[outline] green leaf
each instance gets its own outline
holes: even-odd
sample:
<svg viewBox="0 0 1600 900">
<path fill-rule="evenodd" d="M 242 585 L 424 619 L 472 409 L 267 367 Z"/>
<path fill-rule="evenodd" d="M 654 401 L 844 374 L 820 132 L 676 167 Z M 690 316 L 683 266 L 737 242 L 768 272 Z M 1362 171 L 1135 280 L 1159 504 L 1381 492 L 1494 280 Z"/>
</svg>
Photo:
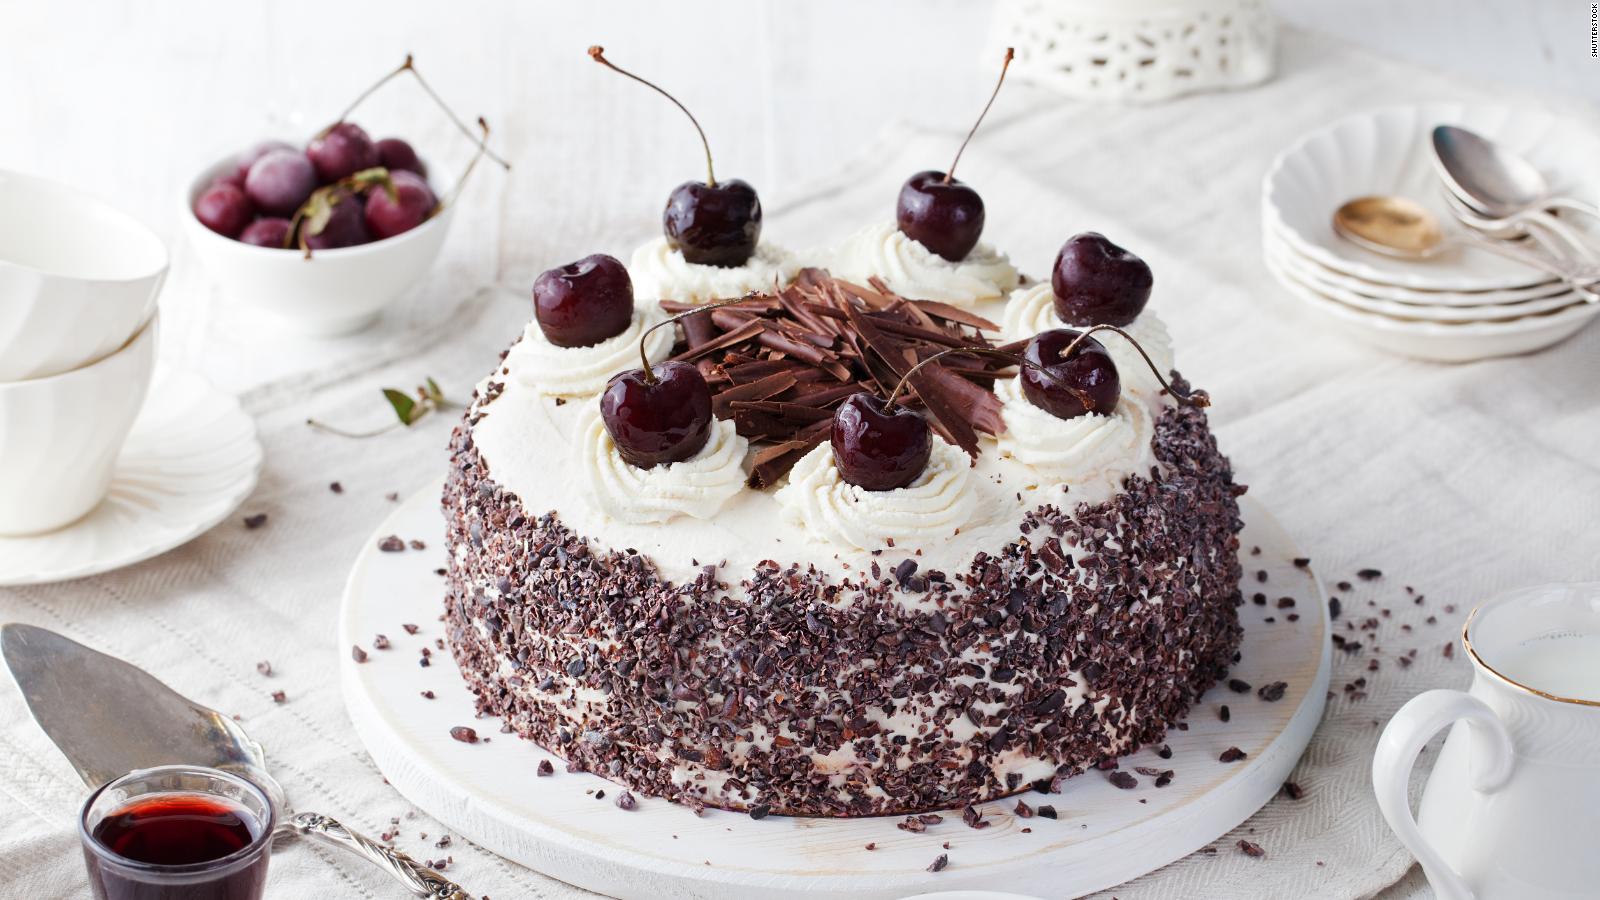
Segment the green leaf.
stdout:
<svg viewBox="0 0 1600 900">
<path fill-rule="evenodd" d="M 406 393 L 390 388 L 383 388 L 382 392 L 384 397 L 388 400 L 399 420 L 402 424 L 408 426 L 414 423 L 426 411 Z"/>
<path fill-rule="evenodd" d="M 426 395 L 436 406 L 443 406 L 446 402 L 445 398 L 441 389 L 433 378 L 427 376 L 426 381 Z"/>
</svg>

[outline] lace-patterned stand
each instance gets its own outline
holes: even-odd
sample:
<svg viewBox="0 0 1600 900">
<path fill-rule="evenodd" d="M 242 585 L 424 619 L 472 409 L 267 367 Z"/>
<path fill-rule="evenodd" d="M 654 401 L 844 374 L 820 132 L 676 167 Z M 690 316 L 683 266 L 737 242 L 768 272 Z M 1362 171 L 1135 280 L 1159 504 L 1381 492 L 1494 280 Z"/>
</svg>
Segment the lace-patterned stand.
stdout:
<svg viewBox="0 0 1600 900">
<path fill-rule="evenodd" d="M 473 702 L 449 654 L 439 650 L 442 579 L 433 572 L 444 563 L 437 485 L 412 497 L 382 524 L 356 561 L 343 599 L 339 638 L 344 696 L 357 733 L 388 780 L 411 802 L 482 847 L 568 883 L 619 897 L 810 897 L 897 898 L 928 891 L 989 889 L 1057 897 L 1083 894 L 1121 883 L 1195 851 L 1242 822 L 1278 793 L 1322 717 L 1330 660 L 1325 594 L 1313 574 L 1291 564 L 1298 552 L 1263 506 L 1243 498 L 1245 554 L 1247 596 L 1259 589 L 1254 572 L 1265 569 L 1270 597 L 1296 597 L 1293 610 L 1245 603 L 1243 657 L 1232 674 L 1257 686 L 1284 680 L 1289 688 L 1277 703 L 1217 686 L 1191 716 L 1190 729 L 1170 733 L 1171 760 L 1144 749 L 1122 764 L 1175 770 L 1171 785 L 1158 789 L 1146 775 L 1133 790 L 1120 790 L 1094 771 L 1068 781 L 1059 795 L 1021 794 L 1030 806 L 1052 804 L 1059 819 L 1014 816 L 1015 798 L 980 805 L 990 826 L 977 831 L 963 824 L 958 809 L 920 835 L 898 830 L 896 818 L 838 819 L 764 818 L 709 809 L 702 817 L 661 799 L 641 796 L 632 812 L 613 805 L 622 788 L 595 775 L 566 773 L 562 763 L 532 744 L 500 732 L 497 720 L 474 718 Z M 378 552 L 378 539 L 391 534 L 428 543 L 425 551 Z M 451 739 L 450 729 L 465 724 L 491 740 L 471 745 Z M 1222 764 L 1217 757 L 1234 745 L 1248 754 L 1242 761 Z M 948 867 L 936 874 L 926 870 L 939 854 L 948 854 Z M 555 761 L 555 775 L 535 777 L 541 759 Z M 369 661 L 356 664 L 348 648 L 367 647 Z M 390 650 L 371 649 L 377 633 L 389 636 Z M 1217 706 L 1230 705 L 1231 722 L 1220 722 Z M 432 651 L 430 666 L 417 664 L 422 648 Z M 420 625 L 417 635 L 407 635 L 403 622 Z"/>
<path fill-rule="evenodd" d="M 993 41 L 1000 46 L 1014 46 L 1017 54 L 1012 70 L 1018 77 L 1075 97 L 1136 102 L 1153 102 L 1193 92 L 1246 86 L 1266 80 L 1273 72 L 1277 28 L 1266 0 L 1006 0 L 997 8 Z"/>
</svg>

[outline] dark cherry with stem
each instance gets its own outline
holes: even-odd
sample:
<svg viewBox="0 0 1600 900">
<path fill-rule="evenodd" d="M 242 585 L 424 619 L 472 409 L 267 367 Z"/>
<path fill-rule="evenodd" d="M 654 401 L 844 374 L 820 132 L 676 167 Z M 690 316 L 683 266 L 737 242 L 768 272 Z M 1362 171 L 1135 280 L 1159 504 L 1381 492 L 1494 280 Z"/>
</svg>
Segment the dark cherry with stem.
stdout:
<svg viewBox="0 0 1600 900">
<path fill-rule="evenodd" d="M 707 166 L 707 181 L 686 181 L 671 192 L 663 216 L 663 227 L 667 241 L 691 263 L 723 267 L 736 267 L 745 264 L 756 249 L 762 226 L 762 211 L 758 195 L 752 186 L 740 179 L 719 182 L 716 178 L 709 143 L 698 122 L 682 103 L 657 85 L 615 65 L 605 58 L 602 46 L 591 46 L 587 52 L 594 61 L 659 93 L 679 108 L 693 124 L 702 142 Z"/>
<path fill-rule="evenodd" d="M 584 347 L 594 345 L 624 332 L 631 321 L 634 309 L 634 295 L 630 277 L 623 263 L 610 255 L 593 254 L 578 261 L 542 272 L 532 285 L 535 318 L 544 336 L 551 344 L 561 347 Z"/>
<path fill-rule="evenodd" d="M 1062 246 L 1053 266 L 1051 282 L 1057 316 L 1066 324 L 1080 326 L 1102 324 L 1125 326 L 1133 322 L 1146 306 L 1153 286 L 1153 274 L 1145 261 L 1096 232 L 1085 232 L 1072 237 Z"/>
<path fill-rule="evenodd" d="M 744 302 L 742 297 L 707 304 L 658 322 L 640 334 L 639 348 L 642 367 L 613 376 L 600 398 L 601 419 L 624 461 L 641 469 L 690 459 L 703 448 L 709 439 L 712 422 L 711 390 L 697 366 L 690 363 L 670 361 L 652 365 L 645 350 L 647 338 L 654 330 L 723 306 Z"/>
<path fill-rule="evenodd" d="M 831 428 L 831 443 L 835 465 L 844 481 L 871 491 L 886 491 L 908 486 L 923 472 L 931 455 L 932 439 L 930 426 L 923 416 L 903 406 L 893 405 L 871 393 L 861 392 L 846 398 L 835 412 Z"/>
<path fill-rule="evenodd" d="M 937 255 L 953 263 L 964 259 L 979 242 L 985 222 L 984 204 L 979 194 L 972 188 L 952 177 L 960 158 L 997 96 L 1015 52 L 1007 47 L 999 80 L 988 102 L 960 147 L 948 171 L 943 173 L 930 170 L 917 173 L 905 182 L 898 196 L 896 217 L 899 230 Z"/>
</svg>

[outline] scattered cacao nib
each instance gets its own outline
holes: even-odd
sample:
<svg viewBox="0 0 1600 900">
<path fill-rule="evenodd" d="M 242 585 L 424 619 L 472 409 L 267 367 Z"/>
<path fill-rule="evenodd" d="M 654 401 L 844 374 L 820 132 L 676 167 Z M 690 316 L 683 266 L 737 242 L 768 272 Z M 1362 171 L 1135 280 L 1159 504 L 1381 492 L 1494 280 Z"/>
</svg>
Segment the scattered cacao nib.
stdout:
<svg viewBox="0 0 1600 900">
<path fill-rule="evenodd" d="M 391 645 L 389 640 L 386 635 L 379 633 L 375 637 L 371 645 L 377 650 L 385 650 L 389 649 Z"/>
<path fill-rule="evenodd" d="M 1293 608 L 1296 604 L 1295 598 L 1285 596 L 1277 599 L 1276 604 L 1276 608 L 1281 609 Z"/>
<path fill-rule="evenodd" d="M 424 690 L 419 693 L 425 699 L 435 699 L 435 693 L 431 690 Z"/>
<path fill-rule="evenodd" d="M 1353 585 L 1347 581 L 1342 580 L 1337 583 L 1337 587 L 1340 591 L 1347 592 L 1353 589 Z"/>
<path fill-rule="evenodd" d="M 377 546 L 380 551 L 390 553 L 401 552 L 405 550 L 406 546 L 405 542 L 397 535 L 390 535 L 381 539 Z"/>
<path fill-rule="evenodd" d="M 969 827 L 975 829 L 981 829 L 989 827 L 990 823 L 984 820 L 982 812 L 972 805 L 969 805 L 964 808 L 962 816 L 963 822 Z"/>
<path fill-rule="evenodd" d="M 1258 570 L 1255 574 L 1257 582 L 1265 583 L 1268 579 L 1268 574 L 1266 570 Z"/>
<path fill-rule="evenodd" d="M 1170 770 L 1164 772 L 1156 778 L 1154 784 L 1156 788 L 1163 788 L 1171 784 L 1175 773 Z"/>
<path fill-rule="evenodd" d="M 398 492 L 390 492 L 385 495 L 386 500 L 390 502 L 399 502 L 399 496 Z"/>
<path fill-rule="evenodd" d="M 1260 858 L 1265 856 L 1265 852 L 1259 844 L 1242 839 L 1237 842 L 1238 848 L 1246 855 L 1253 858 Z"/>
<path fill-rule="evenodd" d="M 1225 763 L 1231 763 L 1246 758 L 1247 754 L 1243 750 L 1236 746 L 1230 746 L 1220 754 L 1219 761 Z"/>
<path fill-rule="evenodd" d="M 1329 617 L 1333 620 L 1338 620 L 1342 611 L 1342 605 L 1339 596 L 1331 596 L 1328 602 Z"/>
<path fill-rule="evenodd" d="M 604 799 L 606 795 L 606 791 L 604 789 L 600 789 L 596 791 L 595 790 L 594 795 L 595 799 Z"/>
<path fill-rule="evenodd" d="M 1303 798 L 1306 792 L 1301 785 L 1293 781 L 1286 781 L 1282 787 L 1282 793 L 1286 796 L 1293 800 L 1299 800 Z"/>
<path fill-rule="evenodd" d="M 256 671 L 263 676 L 269 677 L 274 673 L 270 662 L 265 659 L 256 663 Z"/>
<path fill-rule="evenodd" d="M 282 704 L 287 701 L 285 691 L 279 690 L 271 693 L 271 699 L 277 704 Z"/>
<path fill-rule="evenodd" d="M 1169 745 L 1163 744 L 1156 750 L 1158 757 L 1165 759 L 1172 759 L 1173 753 Z"/>
<path fill-rule="evenodd" d="M 409 635 L 415 635 L 420 631 L 419 626 L 414 624 L 406 623 L 401 626 L 404 631 Z"/>
<path fill-rule="evenodd" d="M 1380 570 L 1373 568 L 1365 568 L 1360 570 L 1356 573 L 1358 578 L 1364 581 L 1371 581 L 1379 578 L 1383 575 Z"/>
<path fill-rule="evenodd" d="M 636 797 L 630 792 L 625 790 L 615 799 L 615 805 L 619 808 L 626 811 L 630 811 L 636 808 L 637 804 Z"/>
<path fill-rule="evenodd" d="M 1108 777 L 1111 783 L 1117 788 L 1126 790 L 1135 788 L 1138 784 L 1137 779 L 1131 774 L 1122 770 L 1113 770 Z"/>
<path fill-rule="evenodd" d="M 426 549 L 426 544 L 422 541 L 418 539 L 411 539 L 408 543 L 408 545 L 411 549 L 420 551 Z"/>
<path fill-rule="evenodd" d="M 243 522 L 246 528 L 250 530 L 254 530 L 264 525 L 268 520 L 268 515 L 265 513 L 258 513 L 244 517 Z"/>
<path fill-rule="evenodd" d="M 927 871 L 936 873 L 944 870 L 948 865 L 948 854 L 940 853 L 927 868 Z"/>
<path fill-rule="evenodd" d="M 1043 818 L 1054 820 L 1058 819 L 1058 814 L 1056 809 L 1053 805 L 1047 804 L 1039 806 L 1036 810 L 1037 815 Z"/>
<path fill-rule="evenodd" d="M 1443 656 L 1447 659 L 1453 659 L 1454 655 L 1454 644 L 1453 643 L 1446 643 L 1443 648 Z"/>
<path fill-rule="evenodd" d="M 770 805 L 763 803 L 753 805 L 749 808 L 748 813 L 749 817 L 754 820 L 760 820 L 765 818 L 770 814 L 771 810 Z"/>
<path fill-rule="evenodd" d="M 1228 705 L 1222 704 L 1218 710 L 1218 716 L 1221 721 L 1225 723 L 1229 722 L 1231 718 L 1231 714 Z"/>
<path fill-rule="evenodd" d="M 1286 682 L 1278 681 L 1262 686 L 1257 692 L 1258 696 L 1263 700 L 1269 702 L 1275 702 L 1282 699 L 1286 692 L 1288 686 Z"/>
<path fill-rule="evenodd" d="M 1247 693 L 1252 690 L 1252 685 L 1249 683 L 1237 678 L 1230 678 L 1227 682 L 1228 689 L 1236 693 Z"/>
<path fill-rule="evenodd" d="M 332 493 L 341 494 L 344 492 L 344 488 L 340 482 L 334 481 L 329 484 L 329 489 Z"/>
<path fill-rule="evenodd" d="M 452 738 L 460 742 L 472 744 L 478 743 L 480 739 L 476 732 L 473 728 L 465 726 L 455 726 L 450 729 L 450 734 Z"/>
<path fill-rule="evenodd" d="M 865 849 L 869 851 L 873 851 L 877 848 L 876 842 L 869 842 L 865 845 Z"/>
<path fill-rule="evenodd" d="M 541 759 L 536 770 L 536 776 L 543 777 L 553 775 L 554 769 L 552 762 L 547 759 Z"/>
<path fill-rule="evenodd" d="M 1293 559 L 1293 565 L 1298 568 L 1303 569 L 1309 568 L 1311 561 L 1309 558 L 1303 557 L 1298 557 Z"/>
<path fill-rule="evenodd" d="M 1035 817 L 1035 810 L 1024 801 L 1019 799 L 1016 804 L 1013 811 L 1017 817 L 1027 819 Z"/>
<path fill-rule="evenodd" d="M 354 661 L 358 663 L 364 663 L 368 661 L 368 653 L 359 646 L 352 646 L 351 656 Z"/>
</svg>

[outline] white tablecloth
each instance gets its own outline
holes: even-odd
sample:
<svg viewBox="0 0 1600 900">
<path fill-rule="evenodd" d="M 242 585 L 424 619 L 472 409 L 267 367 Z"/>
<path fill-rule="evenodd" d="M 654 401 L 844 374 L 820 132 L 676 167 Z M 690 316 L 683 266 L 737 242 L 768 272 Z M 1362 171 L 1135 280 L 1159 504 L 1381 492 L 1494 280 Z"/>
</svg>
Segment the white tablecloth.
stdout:
<svg viewBox="0 0 1600 900">
<path fill-rule="evenodd" d="M 1600 494 L 1600 328 L 1537 356 L 1445 367 L 1392 358 L 1326 333 L 1274 284 L 1260 262 L 1259 179 L 1273 153 L 1297 135 L 1343 114 L 1389 103 L 1502 96 L 1291 31 L 1278 80 L 1254 91 L 1196 97 L 1172 106 L 1125 109 L 1084 106 L 1014 86 L 961 166 L 989 204 L 988 235 L 1029 272 L 1043 273 L 1067 234 L 1094 228 L 1147 257 L 1157 275 L 1154 306 L 1172 327 L 1182 371 L 1216 398 L 1212 420 L 1241 477 L 1293 534 L 1331 585 L 1368 566 L 1386 574 L 1341 594 L 1345 622 L 1377 619 L 1360 655 L 1338 653 L 1328 714 L 1295 776 L 1306 798 L 1276 800 L 1215 847 L 1114 891 L 1118 897 L 1364 897 L 1395 881 L 1411 862 L 1380 822 L 1366 772 L 1379 727 L 1406 698 L 1427 687 L 1465 684 L 1466 663 L 1442 656 L 1472 602 L 1505 588 L 1544 581 L 1600 578 L 1595 514 Z M 539 268 L 601 248 L 621 255 L 650 233 L 667 188 L 653 133 L 677 135 L 682 123 L 654 115 L 632 86 L 618 82 L 614 106 L 585 113 L 556 98 L 548 108 L 498 109 L 502 137 L 519 166 L 508 178 L 489 172 L 470 195 L 442 263 L 419 291 L 366 337 L 313 343 L 263 336 L 208 288 L 192 257 L 180 247 L 168 295 L 168 357 L 239 387 L 260 426 L 268 458 L 261 486 L 239 514 L 268 513 L 266 526 L 246 531 L 237 516 L 186 547 L 115 574 L 57 586 L 0 590 L 0 618 L 49 626 L 136 662 L 196 699 L 234 713 L 263 744 L 294 798 L 376 834 L 401 818 L 399 846 L 421 857 L 454 856 L 450 872 L 477 895 L 564 898 L 580 893 L 458 841 L 446 851 L 433 846 L 446 829 L 413 810 L 384 782 L 351 732 L 339 691 L 332 621 L 351 560 L 392 502 L 440 477 L 450 417 L 360 443 L 310 432 L 303 420 L 382 421 L 379 386 L 410 386 L 428 375 L 462 399 L 529 315 L 526 288 Z M 0 702 L 0 880 L 6 896 L 78 898 L 86 890 L 72 822 L 84 790 L 6 686 Z M 962 97 L 946 131 L 932 135 L 892 125 L 881 135 L 837 133 L 832 140 L 869 147 L 848 170 L 820 185 L 759 185 L 769 200 L 769 236 L 802 247 L 885 216 L 905 175 L 945 161 L 971 106 Z M 269 897 L 400 897 L 376 871 L 324 849 L 304 846 L 274 856 Z M 795 111 L 778 129 L 828 129 L 826 109 Z M 1247 858 L 1233 846 L 1243 836 L 1266 848 L 1265 859 Z M 515 41 L 493 36 L 496 58 L 507 59 Z M 1417 663 L 1403 670 L 1394 659 L 1415 647 Z M 636 114 L 658 131 L 628 133 Z"/>
</svg>

